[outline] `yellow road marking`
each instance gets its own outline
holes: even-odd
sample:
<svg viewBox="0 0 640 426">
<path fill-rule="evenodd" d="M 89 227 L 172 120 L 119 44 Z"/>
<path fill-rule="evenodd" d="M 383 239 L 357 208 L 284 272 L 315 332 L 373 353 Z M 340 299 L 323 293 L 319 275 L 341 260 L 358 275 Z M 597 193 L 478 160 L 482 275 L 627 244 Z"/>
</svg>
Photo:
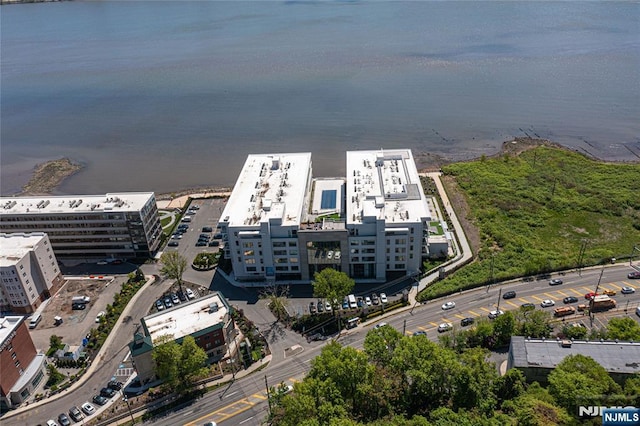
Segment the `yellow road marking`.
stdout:
<svg viewBox="0 0 640 426">
<path fill-rule="evenodd" d="M 488 313 L 492 311 L 486 308 L 482 307 L 479 309 L 481 309 L 486 312 Z"/>
<path fill-rule="evenodd" d="M 542 302 L 543 299 L 540 298 L 536 296 L 530 296 L 532 297 L 538 301 L 538 302 Z"/>
<path fill-rule="evenodd" d="M 568 297 L 567 294 L 566 294 L 561 291 L 557 290 L 557 293 L 561 294 L 563 297 Z"/>
<path fill-rule="evenodd" d="M 570 289 L 573 293 L 579 296 L 583 296 L 584 294 L 574 289 Z"/>
<path fill-rule="evenodd" d="M 523 298 L 521 298 L 517 299 L 524 303 L 529 303 L 529 302 L 528 300 Z"/>
<path fill-rule="evenodd" d="M 622 289 L 622 286 L 620 286 L 616 284 L 607 284 L 610 286 L 618 290 L 618 291 Z"/>
<path fill-rule="evenodd" d="M 580 287 L 585 290 L 585 294 L 588 293 L 590 293 L 594 291 L 594 289 L 586 287 L 582 286 L 584 287 Z"/>
<path fill-rule="evenodd" d="M 546 295 L 549 299 L 553 299 L 552 300 L 557 298 L 557 295 L 553 295 L 548 293 L 544 293 L 545 297 Z"/>
<path fill-rule="evenodd" d="M 520 307 L 516 304 L 509 301 L 506 301 L 506 303 L 507 303 L 514 307 L 518 308 Z"/>
<path fill-rule="evenodd" d="M 431 322 L 430 323 L 431 325 L 435 327 L 439 326 L 438 325 L 437 323 Z"/>
<path fill-rule="evenodd" d="M 257 404 L 258 402 L 250 401 L 250 398 L 256 398 L 260 400 L 265 400 L 268 398 L 260 393 L 257 393 L 235 402 L 227 406 L 207 414 L 195 420 L 185 424 L 185 426 L 194 426 L 206 419 L 211 419 L 212 417 L 216 417 L 215 421 L 220 422 L 239 414 L 247 410 Z M 227 411 L 240 404 L 244 404 L 242 406 L 234 411 L 229 412 Z"/>
<path fill-rule="evenodd" d="M 468 312 L 477 317 L 481 316 L 481 315 L 475 312 L 470 310 L 469 312 L 468 310 Z"/>
<path fill-rule="evenodd" d="M 465 318 L 464 316 L 459 314 L 455 314 L 456 317 L 460 319 L 464 319 Z"/>
</svg>

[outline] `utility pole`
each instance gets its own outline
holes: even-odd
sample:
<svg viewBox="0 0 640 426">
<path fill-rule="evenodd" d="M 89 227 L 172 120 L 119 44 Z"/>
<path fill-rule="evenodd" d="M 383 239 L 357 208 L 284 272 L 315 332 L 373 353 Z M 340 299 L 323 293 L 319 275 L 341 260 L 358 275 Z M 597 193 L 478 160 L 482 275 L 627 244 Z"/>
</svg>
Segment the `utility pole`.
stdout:
<svg viewBox="0 0 640 426">
<path fill-rule="evenodd" d="M 404 336 L 406 332 L 406 319 L 404 320 L 403 329 L 403 334 L 402 332 L 403 336 Z"/>
<path fill-rule="evenodd" d="M 497 305 L 497 309 L 499 312 L 499 308 L 501 297 L 502 287 L 501 289 L 500 287 L 499 292 Z"/>
<path fill-rule="evenodd" d="M 123 389 L 120 389 L 120 391 L 123 397 L 122 399 L 126 404 L 131 418 L 132 424 L 135 424 L 135 420 L 133 416 L 128 398 L 124 393 Z"/>
<path fill-rule="evenodd" d="M 268 405 L 269 411 L 269 418 L 271 418 L 272 414 L 272 410 L 270 396 L 270 394 L 266 373 L 264 377 L 265 381 L 265 384 L 267 392 Z"/>
<path fill-rule="evenodd" d="M 582 266 L 583 261 L 587 243 L 587 239 L 583 239 L 581 243 L 581 247 L 579 253 L 578 259 L 578 263 L 577 267 L 579 276 L 581 276 L 581 272 Z"/>
<path fill-rule="evenodd" d="M 593 308 L 594 300 L 598 292 L 599 287 L 604 273 L 604 264 L 603 266 L 598 281 L 595 288 L 594 295 L 590 300 L 589 305 L 590 325 L 593 326 L 594 317 Z"/>
<path fill-rule="evenodd" d="M 494 253 L 492 250 L 491 254 L 490 273 L 490 280 L 488 286 L 487 284 L 486 292 L 488 293 L 489 290 L 492 284 L 494 284 Z"/>
</svg>

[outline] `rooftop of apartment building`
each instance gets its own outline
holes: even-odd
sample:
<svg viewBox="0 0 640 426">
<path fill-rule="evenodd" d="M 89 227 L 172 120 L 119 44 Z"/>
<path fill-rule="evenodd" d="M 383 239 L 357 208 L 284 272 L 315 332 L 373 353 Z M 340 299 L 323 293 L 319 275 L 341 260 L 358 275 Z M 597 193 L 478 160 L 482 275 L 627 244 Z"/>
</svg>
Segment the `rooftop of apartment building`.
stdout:
<svg viewBox="0 0 640 426">
<path fill-rule="evenodd" d="M 129 192 L 125 193 L 110 193 L 103 195 L 43 196 L 17 197 L 0 197 L 0 215 L 66 213 L 75 213 L 105 211 L 123 212 L 141 210 L 154 194 L 153 192 Z"/>
<path fill-rule="evenodd" d="M 224 322 L 229 310 L 219 293 L 213 293 L 209 295 L 189 302 L 184 302 L 169 309 L 158 312 L 145 317 L 142 319 L 146 331 L 153 341 L 165 335 L 173 335 L 173 339 L 176 340 Z"/>
<path fill-rule="evenodd" d="M 425 218 L 431 218 L 432 215 L 427 205 L 411 150 L 405 149 L 382 150 L 352 151 L 347 152 L 347 178 L 346 190 L 347 224 L 357 224 L 362 223 L 364 218 L 384 219 L 388 223 L 405 223 L 418 222 Z"/>
<path fill-rule="evenodd" d="M 281 221 L 282 226 L 298 226 L 302 219 L 302 211 L 306 193 L 306 186 L 311 170 L 311 153 L 286 153 L 284 154 L 271 154 L 249 155 L 240 174 L 222 215 L 222 221 L 227 221 L 230 226 L 257 226 L 262 222 L 272 219 Z"/>
<path fill-rule="evenodd" d="M 0 350 L 4 346 L 6 341 L 10 340 L 12 333 L 16 331 L 18 327 L 25 318 L 22 316 L 6 316 L 0 318 Z"/>
<path fill-rule="evenodd" d="M 33 233 L 0 233 L 0 267 L 9 266 L 14 265 L 16 261 L 21 259 L 31 250 L 46 237 L 46 234 L 41 232 L 35 232 Z"/>
</svg>

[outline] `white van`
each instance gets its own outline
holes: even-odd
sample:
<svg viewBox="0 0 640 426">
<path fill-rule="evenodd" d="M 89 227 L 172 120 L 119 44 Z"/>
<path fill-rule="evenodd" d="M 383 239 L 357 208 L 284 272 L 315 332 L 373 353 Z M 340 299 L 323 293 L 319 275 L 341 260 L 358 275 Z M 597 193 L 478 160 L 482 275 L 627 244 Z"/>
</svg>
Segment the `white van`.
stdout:
<svg viewBox="0 0 640 426">
<path fill-rule="evenodd" d="M 640 307 L 639 305 L 636 309 L 636 315 L 640 317 Z"/>
<path fill-rule="evenodd" d="M 182 222 L 188 223 L 192 221 L 192 217 L 190 216 L 185 216 L 181 219 L 181 223 Z"/>
<path fill-rule="evenodd" d="M 31 317 L 29 325 L 29 329 L 35 329 L 39 323 L 42 319 L 42 318 L 41 314 L 37 313 L 38 314 L 35 314 Z"/>
<path fill-rule="evenodd" d="M 356 295 L 350 294 L 348 296 L 349 307 L 350 309 L 354 309 L 357 308 L 357 304 L 355 296 Z"/>
</svg>

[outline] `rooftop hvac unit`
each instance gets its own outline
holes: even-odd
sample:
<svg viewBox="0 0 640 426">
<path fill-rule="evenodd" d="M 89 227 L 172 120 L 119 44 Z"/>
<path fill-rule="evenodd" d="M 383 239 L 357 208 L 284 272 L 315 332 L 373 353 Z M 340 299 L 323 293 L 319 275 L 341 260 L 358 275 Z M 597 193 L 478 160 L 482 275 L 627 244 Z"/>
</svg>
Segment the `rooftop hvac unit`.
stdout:
<svg viewBox="0 0 640 426">
<path fill-rule="evenodd" d="M 209 305 L 209 313 L 213 313 L 218 312 L 219 308 L 219 306 L 217 302 L 214 302 Z"/>
</svg>

